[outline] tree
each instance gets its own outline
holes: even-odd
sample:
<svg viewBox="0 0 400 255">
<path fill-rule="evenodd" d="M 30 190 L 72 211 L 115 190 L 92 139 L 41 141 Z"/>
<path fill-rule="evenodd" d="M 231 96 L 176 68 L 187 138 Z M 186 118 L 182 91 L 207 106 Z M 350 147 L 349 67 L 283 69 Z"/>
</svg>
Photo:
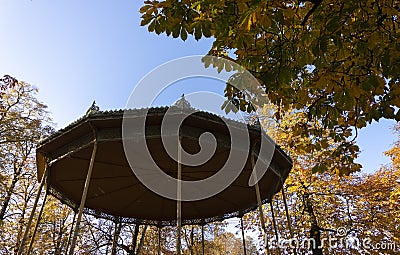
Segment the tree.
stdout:
<svg viewBox="0 0 400 255">
<path fill-rule="evenodd" d="M 226 223 L 211 223 L 204 227 L 204 254 L 209 254 L 224 255 L 228 254 L 235 255 L 243 254 L 243 246 L 242 239 L 235 236 L 233 233 L 226 231 Z M 188 226 L 184 231 L 184 238 L 187 242 L 184 242 L 186 248 L 183 249 L 183 255 L 201 255 L 203 246 L 202 239 L 201 227 L 197 226 L 192 226 L 189 228 Z M 252 239 L 248 236 L 246 236 L 246 254 L 253 255 L 258 255 L 257 248 Z M 185 231 L 190 229 L 190 232 Z"/>
<path fill-rule="evenodd" d="M 34 195 L 36 191 L 35 157 L 34 153 L 37 143 L 41 137 L 47 135 L 53 131 L 50 118 L 45 105 L 39 102 L 36 97 L 37 89 L 27 83 L 18 80 L 10 76 L 6 75 L 0 81 L 0 153 L 0 249 L 0 253 L 8 254 L 18 249 L 20 240 L 22 236 L 25 224 L 25 219 L 32 205 Z"/>
<path fill-rule="evenodd" d="M 0 208 L 0 221 L 4 220 L 9 203 L 18 181 L 31 171 L 27 171 L 26 167 L 35 162 L 33 155 L 36 144 L 42 136 L 47 134 L 53 130 L 48 124 L 50 120 L 46 111 L 46 106 L 41 103 L 34 97 L 36 89 L 24 82 L 16 82 L 3 91 L 1 104 L 2 112 L 0 119 L 1 126 L 0 127 L 0 153 L 2 157 L 0 161 L 1 165 L 0 172 L 2 176 L 7 176 L 8 180 L 2 183 L 2 189 L 5 193 L 2 200 L 2 204 Z"/>
<path fill-rule="evenodd" d="M 342 142 L 333 140 L 329 135 L 329 129 L 320 136 L 320 143 L 314 137 L 300 138 L 294 134 L 296 123 L 304 118 L 303 113 L 295 111 L 285 113 L 280 123 L 270 122 L 268 116 L 274 109 L 265 108 L 263 122 L 270 135 L 284 149 L 289 152 L 294 163 L 293 169 L 285 184 L 286 195 L 289 206 L 291 224 L 295 239 L 300 242 L 298 252 L 304 254 L 397 254 L 399 246 L 392 246 L 399 242 L 399 204 L 400 184 L 399 157 L 400 137 L 392 149 L 386 153 L 392 158 L 392 164 L 381 168 L 377 172 L 370 174 L 361 174 L 357 172 L 360 166 L 347 158 L 356 158 L 357 151 L 352 155 L 340 155 L 333 153 Z M 280 238 L 288 241 L 291 237 L 281 194 L 276 194 L 273 204 Z M 264 212 L 271 249 L 275 253 L 278 249 L 269 205 L 264 205 Z M 257 235 L 261 231 L 257 211 L 246 215 L 245 226 Z M 330 247 L 325 243 L 321 248 L 300 244 L 306 240 L 314 240 L 316 244 L 321 243 L 328 238 L 336 238 L 335 247 Z M 360 241 L 370 239 L 372 245 L 382 245 L 382 249 L 374 249 L 351 243 L 351 241 Z M 287 244 L 284 248 L 288 254 L 292 254 L 293 250 Z M 264 240 L 260 238 L 260 246 L 264 245 Z M 341 176 L 335 173 L 348 172 Z M 339 240 L 343 240 L 343 245 L 339 244 Z M 320 162 L 325 162 L 323 169 Z M 327 144 L 321 147 L 316 144 Z M 350 244 L 346 248 L 346 240 Z M 335 160 L 334 155 L 340 158 Z M 343 233 L 337 230 L 345 230 Z"/>
<path fill-rule="evenodd" d="M 332 130 L 332 137 L 348 138 L 354 128 L 361 128 L 374 121 L 383 118 L 400 120 L 400 29 L 399 24 L 400 2 L 396 0 L 363 0 L 359 1 L 333 0 L 268 1 L 262 0 L 181 0 L 145 1 L 140 11 L 142 15 L 141 25 L 147 25 L 149 32 L 162 33 L 186 40 L 189 34 L 197 40 L 203 37 L 213 37 L 214 41 L 209 54 L 234 61 L 251 72 L 260 82 L 259 87 L 276 107 L 274 116 L 278 122 L 284 112 L 294 109 L 305 114 L 306 121 L 298 124 L 299 136 L 319 136 L 322 130 L 309 127 L 317 121 L 321 126 Z M 239 89 L 227 84 L 225 94 L 228 100 L 242 110 L 253 111 L 250 101 L 261 96 L 252 94 L 251 91 Z M 229 70 L 232 66 L 219 62 L 212 65 Z M 241 79 L 240 73 L 231 80 Z M 345 142 L 342 149 L 346 151 L 348 147 Z"/>
<path fill-rule="evenodd" d="M 5 75 L 1 78 L 0 79 L 0 111 L 2 116 L 6 110 L 5 108 L 6 106 L 4 105 L 3 98 L 4 97 L 6 96 L 6 91 L 11 88 L 15 86 L 18 82 L 19 81 L 15 78 L 9 75 Z"/>
<path fill-rule="evenodd" d="M 314 123 L 311 127 L 320 130 L 319 137 L 299 137 L 298 123 L 303 123 L 308 116 L 304 113 L 293 109 L 282 114 L 279 122 L 275 122 L 271 119 L 275 109 L 266 105 L 261 113 L 264 117 L 261 121 L 268 133 L 283 149 L 289 153 L 293 161 L 293 168 L 291 174 L 285 183 L 287 188 L 287 195 L 290 211 L 292 227 L 296 235 L 297 240 L 304 240 L 309 238 L 315 241 L 317 247 L 302 248 L 301 252 L 307 253 L 311 249 L 313 254 L 318 255 L 324 254 L 322 248 L 318 248 L 326 236 L 326 229 L 335 229 L 329 220 L 332 215 L 340 216 L 340 209 L 333 210 L 339 201 L 327 200 L 320 198 L 325 193 L 330 194 L 335 189 L 340 189 L 340 182 L 347 177 L 341 177 L 358 171 L 361 166 L 352 160 L 358 155 L 358 148 L 348 141 L 349 153 L 342 154 L 341 145 L 346 142 L 340 137 L 331 137 L 332 130 L 322 127 L 320 123 Z M 290 239 L 290 232 L 283 204 L 283 198 L 278 194 L 274 203 L 274 217 L 279 220 L 277 226 L 280 237 Z M 269 223 L 268 234 L 275 241 L 270 244 L 273 251 L 279 249 L 277 243 L 272 212 L 268 210 L 265 214 Z M 248 222 L 252 222 L 250 228 L 254 231 L 261 231 L 253 227 L 260 225 L 253 222 L 258 222 L 257 214 L 250 214 Z M 293 251 L 287 248 L 287 252 L 291 253 Z"/>
<path fill-rule="evenodd" d="M 293 1 L 227 0 L 212 1 L 208 0 L 165 0 L 161 1 L 146 1 L 141 9 L 143 25 L 147 25 L 149 32 L 162 33 L 184 40 L 191 34 L 197 41 L 203 37 L 214 37 L 214 42 L 208 54 L 233 61 L 249 70 L 259 81 L 259 89 L 265 92 L 273 106 L 267 113 L 273 116 L 277 124 L 275 140 L 289 152 L 295 163 L 293 173 L 287 182 L 290 207 L 296 237 L 321 239 L 335 232 L 338 227 L 345 226 L 349 231 L 344 234 L 372 238 L 376 244 L 383 239 L 398 241 L 398 223 L 399 174 L 398 169 L 399 150 L 395 148 L 389 152 L 393 160 L 393 166 L 370 175 L 353 174 L 361 168 L 354 161 L 358 153 L 358 146 L 354 143 L 358 129 L 382 118 L 400 120 L 400 35 L 399 20 L 400 2 L 396 0 L 335 1 L 331 0 Z M 255 111 L 250 102 L 261 95 L 227 84 L 225 92 L 227 99 L 241 110 Z M 312 249 L 313 254 L 331 253 L 340 254 L 373 253 L 379 254 L 380 251 L 363 250 Z M 210 62 L 211 58 L 204 58 L 205 64 L 229 71 L 232 67 L 221 61 Z M 281 226 L 286 226 L 281 198 L 277 197 L 279 207 L 276 213 Z M 231 78 L 231 82 L 243 78 L 240 73 Z M 252 222 L 257 220 L 254 213 L 248 215 Z M 269 222 L 269 232 L 272 236 L 273 231 Z M 288 231 L 284 227 L 283 232 L 288 237 Z"/>
<path fill-rule="evenodd" d="M 32 254 L 41 254 L 46 253 L 57 255 L 66 254 L 67 250 L 67 245 L 69 237 L 69 233 L 72 227 L 73 222 L 73 218 L 72 209 L 67 206 L 62 204 L 55 198 L 51 196 L 47 196 L 47 197 L 42 216 L 40 220 L 33 244 L 32 249 Z M 34 222 L 36 225 L 37 218 L 34 218 Z M 84 230 L 87 225 L 83 224 Z"/>
</svg>

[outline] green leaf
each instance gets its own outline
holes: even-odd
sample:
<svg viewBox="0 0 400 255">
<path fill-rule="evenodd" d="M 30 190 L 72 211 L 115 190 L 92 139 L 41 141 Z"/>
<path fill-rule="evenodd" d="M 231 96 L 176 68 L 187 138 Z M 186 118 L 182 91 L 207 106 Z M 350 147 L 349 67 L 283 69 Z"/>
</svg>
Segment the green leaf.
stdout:
<svg viewBox="0 0 400 255">
<path fill-rule="evenodd" d="M 327 52 L 328 48 L 328 38 L 325 36 L 324 36 L 320 38 L 319 46 L 321 51 L 324 53 Z"/>
<path fill-rule="evenodd" d="M 221 110 L 226 108 L 226 107 L 229 102 L 229 100 L 225 100 L 221 106 Z"/>
<path fill-rule="evenodd" d="M 396 112 L 395 119 L 396 121 L 400 121 L 400 109 L 398 109 L 397 114 Z"/>
<path fill-rule="evenodd" d="M 251 112 L 255 111 L 255 109 L 252 103 L 249 103 L 247 106 L 247 113 L 251 113 Z"/>
<path fill-rule="evenodd" d="M 201 27 L 200 26 L 196 26 L 198 27 L 195 27 L 195 33 L 194 31 L 195 37 L 196 41 L 197 40 L 201 39 L 202 35 Z"/>
<path fill-rule="evenodd" d="M 139 11 L 140 13 L 144 13 L 148 11 L 147 10 L 151 8 L 153 6 L 149 5 L 145 5 L 141 7 Z"/>
<path fill-rule="evenodd" d="M 187 33 L 186 29 L 182 26 L 180 35 L 182 40 L 185 41 L 187 38 Z"/>
<path fill-rule="evenodd" d="M 394 115 L 395 109 L 391 107 L 384 107 L 382 113 L 382 115 L 384 118 L 391 119 L 395 118 L 395 113 Z"/>
<path fill-rule="evenodd" d="M 181 28 L 180 24 L 178 24 L 174 26 L 172 30 L 172 34 L 173 38 L 175 38 L 179 37 L 180 32 Z"/>
<path fill-rule="evenodd" d="M 155 25 L 156 21 L 154 20 L 149 24 L 148 29 L 149 32 L 153 32 L 155 29 Z"/>
<path fill-rule="evenodd" d="M 162 32 L 162 28 L 159 22 L 160 21 L 154 21 L 156 22 L 155 25 L 155 30 L 153 30 L 157 33 L 155 34 L 160 34 Z"/>
<path fill-rule="evenodd" d="M 204 23 L 203 23 L 202 27 L 202 31 L 203 35 L 207 38 L 211 37 L 211 24 L 208 22 Z"/>
<path fill-rule="evenodd" d="M 312 48 L 312 52 L 314 56 L 319 56 L 319 45 L 316 43 L 313 44 L 311 50 Z"/>
<path fill-rule="evenodd" d="M 145 14 L 142 16 L 142 19 L 140 25 L 143 26 L 147 25 L 147 24 L 153 20 L 153 17 L 151 15 Z"/>
<path fill-rule="evenodd" d="M 241 99 L 243 100 L 240 100 L 240 106 L 239 106 L 241 111 L 244 111 L 242 112 L 246 111 L 246 104 L 247 104 L 245 100 Z"/>
<path fill-rule="evenodd" d="M 362 84 L 362 88 L 363 90 L 368 92 L 372 90 L 374 86 L 371 84 L 371 80 L 370 79 L 366 79 Z"/>
<path fill-rule="evenodd" d="M 315 173 L 322 173 L 328 170 L 328 169 L 326 165 L 322 163 L 320 163 L 316 164 L 312 169 L 312 173 L 314 174 Z"/>
<path fill-rule="evenodd" d="M 377 88 L 379 86 L 379 82 L 377 77 L 374 75 L 370 75 L 366 82 L 371 86 L 374 88 Z"/>
<path fill-rule="evenodd" d="M 339 17 L 336 16 L 334 17 L 328 21 L 327 26 L 328 31 L 333 32 L 334 32 L 338 29 L 340 24 L 339 21 Z"/>
<path fill-rule="evenodd" d="M 247 25 L 245 26 L 248 27 L 249 22 L 251 25 L 251 19 L 250 21 L 251 15 L 253 11 L 252 9 L 249 9 L 243 13 L 239 19 L 238 22 L 240 25 L 241 26 Z"/>
<path fill-rule="evenodd" d="M 225 64 L 223 60 L 218 60 L 217 63 L 218 61 L 217 66 L 217 70 L 219 74 L 224 68 Z"/>
<path fill-rule="evenodd" d="M 202 59 L 203 64 L 204 62 L 205 68 L 208 68 L 212 63 L 212 57 L 208 55 L 204 56 Z"/>
</svg>

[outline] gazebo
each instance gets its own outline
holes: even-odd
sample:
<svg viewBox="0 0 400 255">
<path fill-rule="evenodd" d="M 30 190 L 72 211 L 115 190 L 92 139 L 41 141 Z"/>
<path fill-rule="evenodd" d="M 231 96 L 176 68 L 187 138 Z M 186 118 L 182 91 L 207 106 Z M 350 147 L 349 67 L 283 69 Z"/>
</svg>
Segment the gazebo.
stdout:
<svg viewBox="0 0 400 255">
<path fill-rule="evenodd" d="M 46 186 L 46 197 L 49 193 L 75 210 L 74 227 L 70 232 L 69 254 L 74 254 L 75 245 L 78 237 L 81 218 L 84 213 L 111 220 L 117 219 L 121 222 L 156 226 L 160 228 L 167 226 L 177 226 L 178 237 L 182 226 L 187 224 L 204 226 L 209 223 L 235 217 L 241 217 L 246 213 L 258 208 L 262 227 L 265 231 L 264 215 L 261 207 L 263 203 L 271 202 L 275 194 L 280 191 L 284 192 L 283 185 L 292 167 L 292 162 L 289 156 L 264 133 L 259 124 L 245 124 L 210 113 L 194 110 L 184 97 L 173 106 L 111 111 L 101 111 L 94 104 L 83 117 L 41 141 L 37 149 L 37 176 L 40 186 L 22 243 L 19 255 L 24 253 L 29 231 L 43 187 Z M 227 124 L 235 128 L 244 126 L 249 138 L 249 151 L 245 151 L 246 159 L 242 167 L 238 166 L 238 175 L 229 186 L 213 196 L 193 201 L 186 201 L 164 197 L 154 192 L 141 182 L 128 159 L 124 141 L 123 124 L 128 119 L 133 123 L 139 118 L 145 118 L 145 140 L 148 150 L 159 168 L 171 178 L 181 181 L 196 181 L 206 179 L 214 175 L 222 168 L 229 157 L 232 141 Z M 203 164 L 195 166 L 186 165 L 172 158 L 164 147 L 161 126 L 167 112 L 170 116 L 183 118 L 183 122 L 179 128 L 179 140 L 183 149 L 190 154 L 195 154 L 202 149 L 198 141 L 204 132 L 211 133 L 215 138 L 216 144 L 213 157 Z M 261 144 L 262 139 L 274 145 L 270 161 L 263 159 Z M 135 132 L 128 137 L 135 149 L 142 150 L 143 144 L 135 141 Z M 254 175 L 254 167 L 257 163 L 265 169 L 262 176 Z M 180 238 L 177 238 L 177 255 L 181 252 Z M 33 234 L 26 254 L 30 253 L 34 239 Z M 182 191 L 178 184 L 177 197 Z M 42 209 L 37 217 L 41 217 Z M 34 230 L 35 235 L 38 226 Z"/>
</svg>

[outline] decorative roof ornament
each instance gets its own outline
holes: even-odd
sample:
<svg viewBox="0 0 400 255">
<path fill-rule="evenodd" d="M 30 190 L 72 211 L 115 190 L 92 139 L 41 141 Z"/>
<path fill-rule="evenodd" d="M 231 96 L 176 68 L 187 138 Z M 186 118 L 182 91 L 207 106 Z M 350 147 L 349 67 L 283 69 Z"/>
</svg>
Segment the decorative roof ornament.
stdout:
<svg viewBox="0 0 400 255">
<path fill-rule="evenodd" d="M 92 114 L 96 113 L 100 111 L 100 108 L 97 106 L 95 101 L 93 101 L 93 102 L 89 109 L 87 110 L 85 115 L 88 116 Z"/>
<path fill-rule="evenodd" d="M 183 93 L 181 97 L 181 98 L 174 103 L 176 104 L 172 105 L 181 109 L 192 109 L 191 105 L 190 104 L 186 99 Z"/>
</svg>

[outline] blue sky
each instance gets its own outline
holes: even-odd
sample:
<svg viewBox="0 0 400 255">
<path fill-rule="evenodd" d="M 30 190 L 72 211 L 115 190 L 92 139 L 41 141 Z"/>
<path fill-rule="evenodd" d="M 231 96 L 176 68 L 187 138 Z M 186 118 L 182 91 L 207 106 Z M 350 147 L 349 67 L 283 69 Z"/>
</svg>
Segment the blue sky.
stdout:
<svg viewBox="0 0 400 255">
<path fill-rule="evenodd" d="M 0 29 L 2 36 L 0 43 L 0 75 L 9 74 L 37 86 L 40 90 L 39 95 L 40 100 L 47 104 L 58 127 L 62 127 L 83 115 L 94 99 L 101 109 L 124 108 L 133 89 L 143 76 L 159 65 L 176 58 L 207 53 L 212 42 L 211 38 L 198 41 L 190 38 L 185 42 L 162 35 L 158 36 L 148 32 L 146 28 L 140 26 L 140 16 L 138 11 L 143 1 L 123 0 L 112 1 L 108 0 L 0 0 L 1 9 L 0 22 Z M 380 165 L 390 162 L 381 153 L 390 148 L 396 138 L 391 129 L 395 122 L 384 120 L 360 131 L 358 141 L 362 151 L 359 161 L 364 165 L 364 169 L 369 172 L 376 170 Z M 185 92 L 210 88 L 189 88 L 188 82 L 182 82 L 181 86 L 175 86 L 172 96 L 159 104 L 167 104 L 174 101 L 176 96 Z M 215 92 L 223 91 L 223 83 L 216 84 Z M 202 82 L 196 81 L 197 87 Z"/>
</svg>

